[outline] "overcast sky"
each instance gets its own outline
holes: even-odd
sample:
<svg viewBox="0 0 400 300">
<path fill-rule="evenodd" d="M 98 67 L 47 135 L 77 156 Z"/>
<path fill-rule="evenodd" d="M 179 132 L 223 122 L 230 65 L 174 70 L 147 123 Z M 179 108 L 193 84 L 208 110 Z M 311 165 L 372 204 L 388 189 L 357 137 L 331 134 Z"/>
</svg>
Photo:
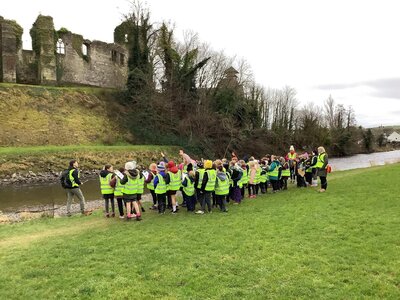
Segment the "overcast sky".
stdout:
<svg viewBox="0 0 400 300">
<path fill-rule="evenodd" d="M 271 1 L 251 0 L 147 0 L 147 5 L 150 9 L 153 22 L 171 21 L 175 24 L 177 34 L 187 30 L 198 32 L 201 40 L 210 43 L 215 50 L 224 50 L 227 54 L 245 58 L 251 64 L 257 82 L 266 87 L 279 88 L 288 85 L 295 88 L 298 92 L 297 97 L 300 103 L 313 102 L 321 106 L 330 93 L 337 102 L 354 108 L 358 124 L 365 127 L 383 125 L 400 124 L 400 32 L 399 1 L 378 0 L 374 1 L 364 0 L 333 0 L 329 1 L 313 0 L 275 0 Z M 2 3 L 0 15 L 8 19 L 15 19 L 24 29 L 24 49 L 31 49 L 29 31 L 38 14 L 49 15 L 53 17 L 56 29 L 64 27 L 89 39 L 112 42 L 114 28 L 120 23 L 123 13 L 129 10 L 129 2 L 124 0 L 103 1 L 97 0 L 70 0 L 66 1 L 44 0 L 15 0 Z"/>
</svg>

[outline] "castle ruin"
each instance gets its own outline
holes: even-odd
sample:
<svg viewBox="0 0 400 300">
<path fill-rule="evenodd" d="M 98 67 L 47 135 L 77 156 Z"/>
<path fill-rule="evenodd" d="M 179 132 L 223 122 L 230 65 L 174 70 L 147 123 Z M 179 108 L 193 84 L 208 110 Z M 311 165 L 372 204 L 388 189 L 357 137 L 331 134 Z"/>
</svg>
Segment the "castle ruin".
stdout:
<svg viewBox="0 0 400 300">
<path fill-rule="evenodd" d="M 62 86 L 75 85 L 82 85 L 112 88 L 121 88 L 125 86 L 127 79 L 127 70 L 128 54 L 127 39 L 112 43 L 107 43 L 100 41 L 92 41 L 84 39 L 82 35 L 73 33 L 63 28 L 57 31 L 54 28 L 53 17 L 39 15 L 29 32 L 32 38 L 32 50 L 22 50 L 22 27 L 12 20 L 7 20 L 0 16 L 0 82 L 46 85 L 58 85 Z M 122 24 L 115 29 L 121 30 Z M 127 37 L 127 31 L 124 36 Z"/>
</svg>

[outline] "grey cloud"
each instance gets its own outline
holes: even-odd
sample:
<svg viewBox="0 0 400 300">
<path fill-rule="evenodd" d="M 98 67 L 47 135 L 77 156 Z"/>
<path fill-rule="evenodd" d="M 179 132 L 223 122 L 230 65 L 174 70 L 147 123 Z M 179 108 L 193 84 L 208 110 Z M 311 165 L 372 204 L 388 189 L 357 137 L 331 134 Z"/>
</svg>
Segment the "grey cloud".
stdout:
<svg viewBox="0 0 400 300">
<path fill-rule="evenodd" d="M 329 90 L 333 90 L 354 88 L 362 86 L 366 86 L 373 89 L 372 95 L 376 97 L 380 97 L 396 99 L 400 99 L 400 78 L 383 78 L 381 79 L 350 83 L 346 83 L 330 84 L 317 86 L 318 89 Z"/>
</svg>

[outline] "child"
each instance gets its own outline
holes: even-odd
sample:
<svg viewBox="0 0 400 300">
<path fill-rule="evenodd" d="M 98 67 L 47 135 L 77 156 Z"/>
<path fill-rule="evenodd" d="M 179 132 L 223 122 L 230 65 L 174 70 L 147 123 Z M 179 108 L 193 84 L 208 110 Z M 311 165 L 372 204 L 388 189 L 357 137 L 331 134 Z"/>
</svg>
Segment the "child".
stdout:
<svg viewBox="0 0 400 300">
<path fill-rule="evenodd" d="M 301 155 L 300 154 L 298 163 L 296 165 L 296 172 L 297 178 L 296 176 L 297 183 L 297 187 L 306 187 L 306 183 L 304 178 L 305 172 L 305 158 Z"/>
<path fill-rule="evenodd" d="M 217 203 L 220 207 L 221 212 L 227 212 L 226 205 L 226 198 L 228 197 L 229 193 L 229 187 L 230 185 L 229 178 L 224 170 L 222 165 L 221 165 L 219 166 L 218 166 L 216 178 L 215 192 Z"/>
<path fill-rule="evenodd" d="M 241 180 L 242 177 L 247 170 L 246 171 L 242 168 L 242 164 L 231 161 L 230 166 L 232 185 L 232 198 L 234 202 L 234 204 L 240 204 L 242 199 L 242 195 L 241 190 L 243 188 Z"/>
<path fill-rule="evenodd" d="M 205 170 L 204 174 L 200 191 L 203 196 L 202 199 L 201 205 L 201 209 L 195 213 L 200 214 L 204 214 L 206 203 L 208 208 L 208 212 L 211 213 L 212 211 L 212 207 L 211 203 L 212 193 L 213 193 L 215 189 L 216 175 L 216 171 L 213 167 L 213 163 L 211 160 L 207 160 L 204 162 L 204 166 Z"/>
<path fill-rule="evenodd" d="M 239 185 L 240 186 L 241 198 L 243 199 L 245 196 L 245 191 L 246 187 L 249 188 L 249 168 L 248 164 L 246 164 L 244 160 L 240 160 L 239 163 L 242 169 L 242 174 Z M 250 191 L 249 194 L 250 196 Z"/>
<path fill-rule="evenodd" d="M 157 173 L 157 166 L 155 163 L 151 163 L 153 164 L 150 164 L 149 169 L 150 170 L 149 175 L 146 181 L 145 182 L 147 185 L 147 187 L 150 192 L 152 196 L 153 203 L 152 207 L 149 208 L 154 210 L 157 209 L 157 197 L 154 190 L 154 178 L 156 177 Z"/>
<path fill-rule="evenodd" d="M 165 180 L 165 176 L 166 177 L 164 164 L 160 163 L 157 167 L 157 174 L 155 177 L 154 181 L 155 193 L 157 196 L 158 206 L 158 210 L 159 214 L 165 214 L 166 206 L 166 200 L 167 194 L 166 196 L 167 190 L 167 185 Z"/>
<path fill-rule="evenodd" d="M 256 174 L 257 176 L 256 162 L 252 160 L 253 161 L 249 161 L 249 177 L 248 186 L 249 198 L 255 198 L 256 196 Z"/>
<path fill-rule="evenodd" d="M 195 210 L 196 199 L 195 196 L 195 186 L 194 188 L 195 180 L 195 172 L 193 171 L 193 167 L 191 163 L 189 163 L 186 168 L 186 172 L 184 174 L 182 183 L 183 187 L 182 192 L 183 198 L 186 203 L 187 211 L 190 212 L 194 212 Z"/>
<path fill-rule="evenodd" d="M 279 169 L 280 165 L 278 161 L 277 160 L 275 155 L 271 155 L 271 163 L 269 168 L 268 175 L 270 181 L 273 189 L 273 193 L 276 193 L 279 189 L 279 181 L 278 183 L 279 175 Z"/>
<path fill-rule="evenodd" d="M 109 204 L 111 201 L 112 211 L 112 217 L 115 217 L 114 195 L 114 189 L 111 185 L 111 183 L 115 176 L 113 172 L 114 172 L 113 167 L 112 165 L 105 165 L 103 169 L 104 170 L 101 170 L 99 178 L 100 182 L 101 193 L 103 196 L 104 201 L 105 199 L 105 217 L 109 218 L 110 217 L 109 210 Z M 113 182 L 114 188 L 115 186 L 115 179 Z"/>
<path fill-rule="evenodd" d="M 201 190 L 201 186 L 202 184 L 205 171 L 205 170 L 203 167 L 203 163 L 202 161 L 198 161 L 197 164 L 197 169 L 195 173 L 195 186 L 197 197 L 197 202 L 201 205 L 204 199 L 204 194 Z M 198 213 L 200 213 L 199 210 Z"/>
<path fill-rule="evenodd" d="M 143 206 L 141 201 L 142 197 L 142 195 L 144 192 L 145 179 L 143 173 L 139 171 L 139 177 L 137 183 L 138 188 L 137 193 L 137 199 L 138 205 L 142 212 L 145 212 L 145 210 Z M 136 212 L 135 213 L 136 215 Z"/>
<path fill-rule="evenodd" d="M 118 206 L 119 214 L 120 215 L 119 218 L 122 219 L 124 218 L 124 211 L 123 196 L 123 192 L 124 186 L 120 183 L 121 179 L 117 176 L 115 176 L 115 183 L 114 196 L 116 197 Z M 123 174 L 125 171 L 125 169 L 120 167 L 119 172 Z"/>
<path fill-rule="evenodd" d="M 126 205 L 127 217 L 127 221 L 136 216 L 136 220 L 139 221 L 141 220 L 141 214 L 137 200 L 138 185 L 138 181 L 140 177 L 139 171 L 136 168 L 136 161 L 132 161 L 125 164 L 125 173 L 124 177 L 120 182 L 123 186 L 124 184 L 123 198 Z M 133 207 L 137 214 L 135 215 L 131 213 Z"/>
<path fill-rule="evenodd" d="M 177 209 L 176 192 L 180 189 L 181 181 L 181 173 L 175 165 L 174 161 L 169 161 L 167 165 L 168 169 L 166 183 L 167 181 L 167 188 L 168 194 L 171 198 L 172 212 L 172 214 L 176 214 L 178 212 Z"/>
<path fill-rule="evenodd" d="M 289 163 L 284 159 L 286 158 L 281 157 L 280 160 L 281 166 L 282 164 L 281 180 L 280 185 L 282 190 L 287 190 L 287 182 L 290 176 L 290 170 Z"/>
<path fill-rule="evenodd" d="M 261 162 L 260 167 L 261 165 L 260 181 L 259 185 L 260 187 L 261 193 L 264 194 L 267 192 L 267 185 L 268 177 L 267 172 L 268 172 L 266 160 L 265 162 L 264 158 Z"/>
</svg>

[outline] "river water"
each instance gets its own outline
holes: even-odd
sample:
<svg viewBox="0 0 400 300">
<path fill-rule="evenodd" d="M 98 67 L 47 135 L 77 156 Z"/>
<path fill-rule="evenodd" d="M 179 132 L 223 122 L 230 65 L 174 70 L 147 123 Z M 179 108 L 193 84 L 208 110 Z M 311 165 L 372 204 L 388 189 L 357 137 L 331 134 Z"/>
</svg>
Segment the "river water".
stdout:
<svg viewBox="0 0 400 300">
<path fill-rule="evenodd" d="M 50 184 L 41 184 L 25 186 L 6 186 L 0 187 L 0 211 L 9 212 L 25 209 L 31 207 L 35 207 L 47 205 L 58 205 L 66 203 L 66 194 L 58 182 Z M 334 171 L 345 170 L 360 168 L 365 168 L 373 166 L 400 162 L 400 150 L 368 154 L 361 154 L 349 157 L 341 158 L 331 158 L 329 161 Z M 98 178 L 89 180 L 82 185 L 82 190 L 87 200 L 97 200 L 101 198 Z"/>
</svg>

